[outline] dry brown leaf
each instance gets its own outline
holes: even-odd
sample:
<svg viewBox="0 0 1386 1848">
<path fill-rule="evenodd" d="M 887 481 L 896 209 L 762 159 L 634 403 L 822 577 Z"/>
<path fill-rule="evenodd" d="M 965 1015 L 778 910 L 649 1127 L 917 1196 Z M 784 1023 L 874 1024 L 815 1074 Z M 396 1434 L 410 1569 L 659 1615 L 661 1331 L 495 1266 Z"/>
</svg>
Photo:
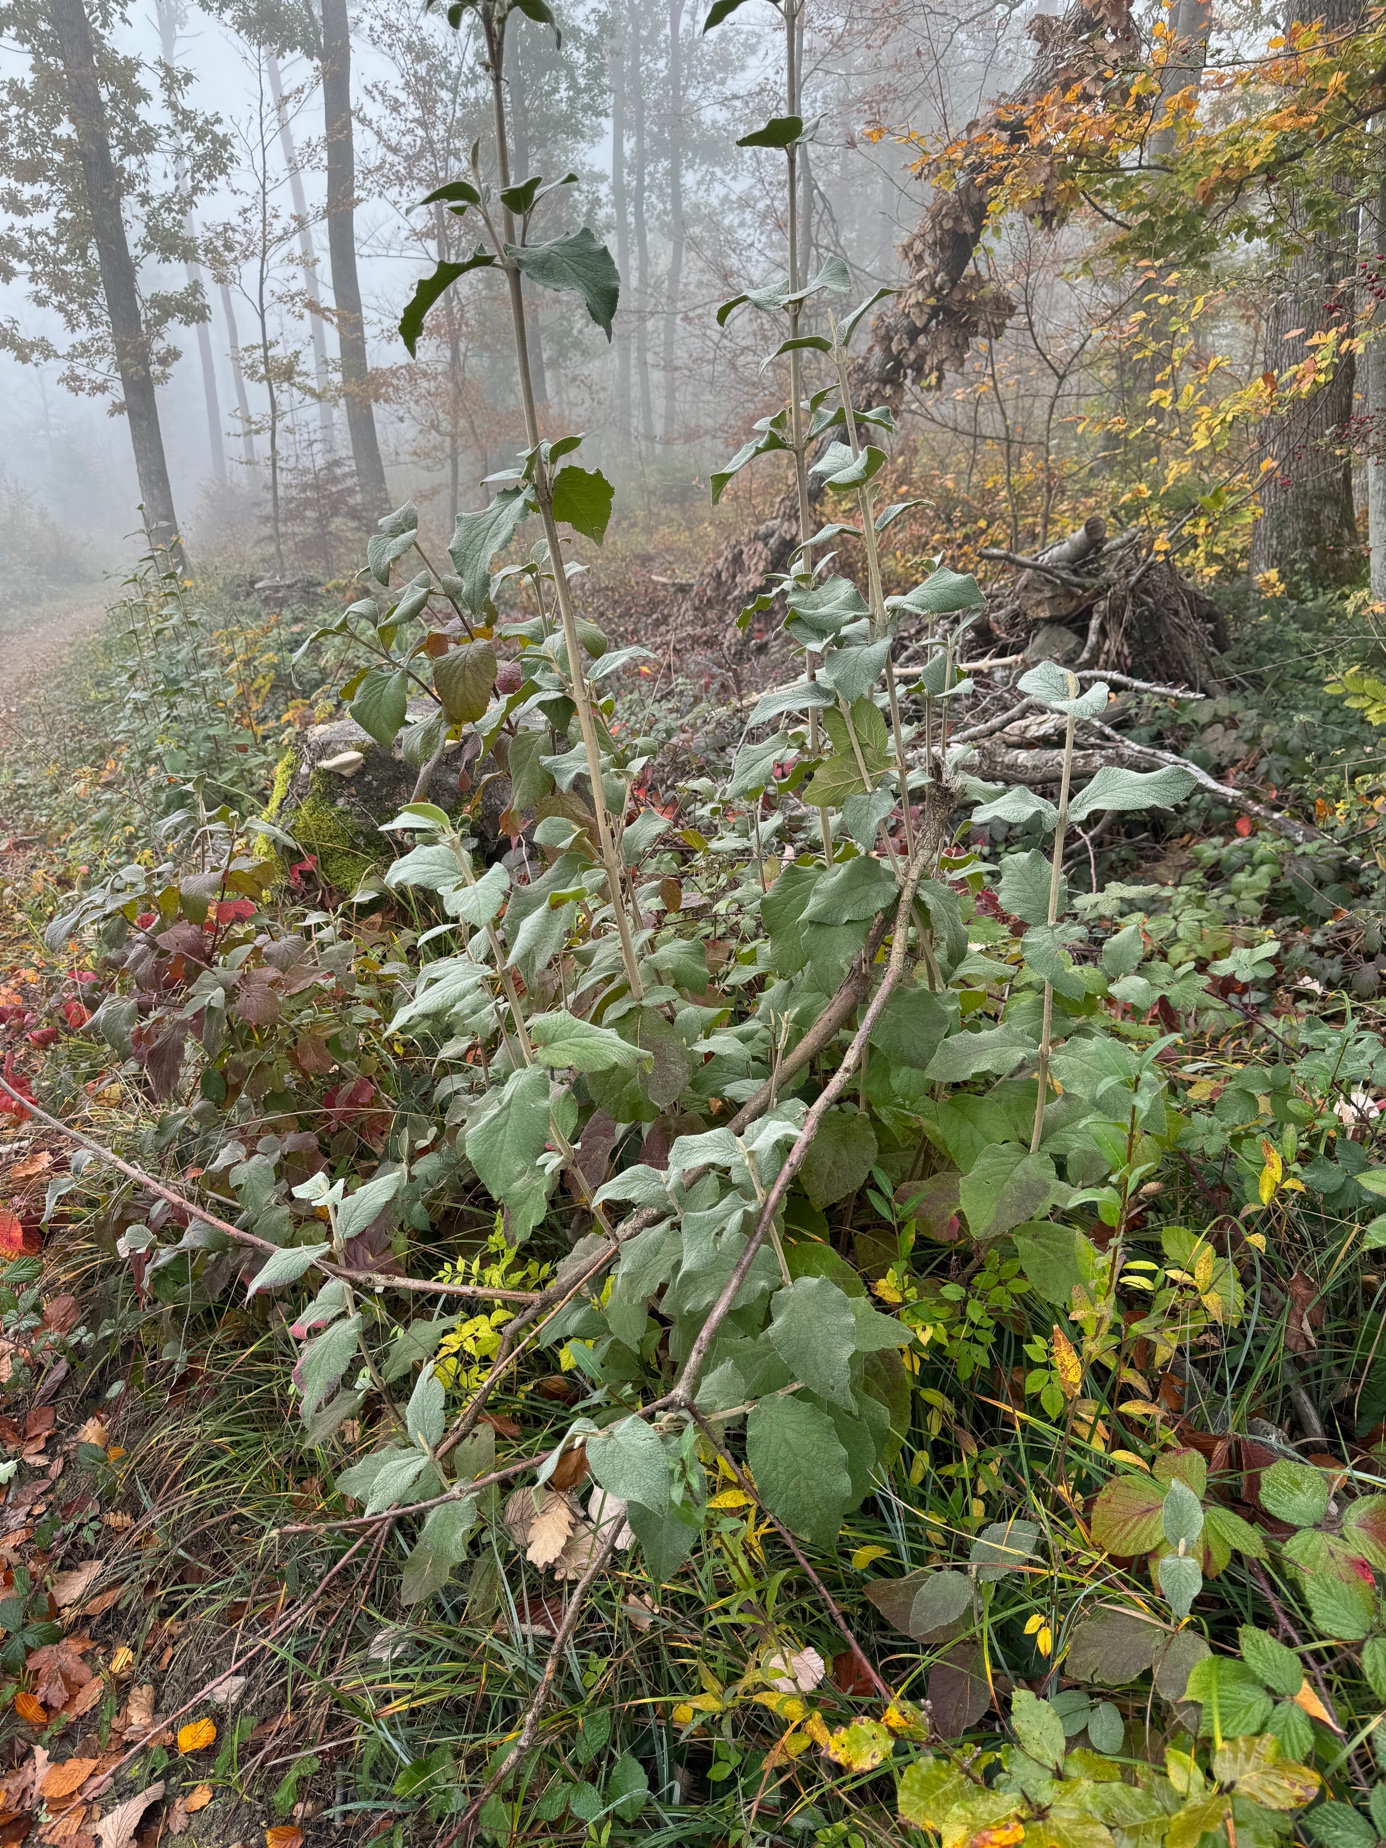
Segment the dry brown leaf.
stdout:
<svg viewBox="0 0 1386 1848">
<path fill-rule="evenodd" d="M 204 1783 L 198 1785 L 179 1800 L 184 1806 L 188 1813 L 194 1813 L 205 1807 L 212 1801 L 213 1795 L 212 1787 L 208 1784 Z"/>
<path fill-rule="evenodd" d="M 267 1828 L 265 1832 L 266 1848 L 300 1848 L 303 1841 L 303 1830 L 296 1825 L 286 1824 Z"/>
<path fill-rule="evenodd" d="M 50 1766 L 41 1786 L 41 1793 L 45 1799 L 51 1802 L 69 1797 L 78 1790 L 96 1768 L 98 1760 L 94 1758 L 75 1758 Z"/>
<path fill-rule="evenodd" d="M 103 1848 L 130 1848 L 143 1815 L 149 1806 L 164 1797 L 165 1785 L 162 1779 L 119 1805 L 94 1823 L 94 1828 Z"/>
<path fill-rule="evenodd" d="M 526 1547 L 526 1557 L 529 1562 L 541 1568 L 551 1565 L 561 1556 L 574 1528 L 574 1509 L 564 1496 L 555 1494 L 546 1497 L 536 1512 L 530 1527 Z"/>
<path fill-rule="evenodd" d="M 503 1510 L 503 1522 L 509 1536 L 516 1545 L 522 1547 L 527 1544 L 535 1515 L 535 1497 L 539 1492 L 527 1487 L 522 1487 L 512 1492 L 505 1502 Z"/>
<path fill-rule="evenodd" d="M 80 1648 L 91 1646 L 89 1638 L 65 1638 L 57 1643 L 40 1647 L 29 1655 L 26 1666 L 35 1676 L 34 1694 L 50 1708 L 63 1707 L 77 1690 L 92 1679 L 92 1672 L 81 1659 Z"/>
<path fill-rule="evenodd" d="M 131 1688 L 125 1712 L 124 1730 L 126 1737 L 147 1731 L 154 1725 L 154 1689 L 151 1683 Z"/>
<path fill-rule="evenodd" d="M 66 1609 L 77 1604 L 84 1596 L 103 1568 L 104 1560 L 96 1559 L 56 1575 L 52 1588 L 52 1593 L 60 1609 Z"/>
<path fill-rule="evenodd" d="M 165 1814 L 163 1821 L 164 1832 L 170 1836 L 179 1836 L 186 1832 L 190 1825 L 190 1818 L 183 1800 L 180 1796 Z"/>
<path fill-rule="evenodd" d="M 89 1806 L 77 1800 L 52 1817 L 40 1830 L 40 1840 L 49 1843 L 73 1840 L 82 1831 L 89 1814 Z"/>
<path fill-rule="evenodd" d="M 80 1688 L 61 1710 L 63 1715 L 70 1718 L 82 1716 L 99 1704 L 105 1694 L 105 1684 L 100 1678 L 94 1676 L 90 1681 Z"/>
<path fill-rule="evenodd" d="M 114 1531 L 121 1532 L 126 1531 L 134 1526 L 134 1518 L 126 1512 L 115 1510 L 108 1510 L 102 1514 L 101 1521 Z"/>
<path fill-rule="evenodd" d="M 109 1446 L 109 1429 L 105 1421 L 98 1416 L 93 1416 L 86 1421 L 78 1432 L 78 1442 L 93 1444 L 103 1449 Z"/>
<path fill-rule="evenodd" d="M 124 1590 L 124 1586 L 116 1586 L 101 1593 L 84 1604 L 80 1613 L 83 1617 L 93 1617 L 103 1613 L 117 1602 Z"/>
<path fill-rule="evenodd" d="M 46 1172 L 53 1164 L 53 1156 L 49 1151 L 41 1150 L 10 1167 L 8 1178 L 10 1182 L 17 1185 L 23 1185 L 37 1178 Z"/>
</svg>

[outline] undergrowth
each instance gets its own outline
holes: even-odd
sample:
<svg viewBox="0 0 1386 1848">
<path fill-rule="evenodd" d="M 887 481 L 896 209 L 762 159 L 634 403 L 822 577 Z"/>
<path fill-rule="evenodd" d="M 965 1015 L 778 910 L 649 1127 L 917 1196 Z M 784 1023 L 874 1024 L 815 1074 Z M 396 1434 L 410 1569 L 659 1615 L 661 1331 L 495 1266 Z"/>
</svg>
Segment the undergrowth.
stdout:
<svg viewBox="0 0 1386 1848">
<path fill-rule="evenodd" d="M 5 785 L 36 820 L 9 862 L 3 1084 L 11 1208 L 0 1216 L 4 1594 L 5 1839 L 122 1848 L 131 1840 L 422 1840 L 871 1843 L 921 1829 L 945 1848 L 1267 1848 L 1292 1836 L 1362 1848 L 1386 1834 L 1386 1352 L 1382 1349 L 1380 800 L 1372 738 L 1379 660 L 1353 606 L 1266 610 L 1212 702 L 1133 688 L 1126 736 L 1181 747 L 1156 769 L 1072 770 L 1114 697 L 1099 673 L 1033 666 L 1016 689 L 1064 742 L 1053 794 L 976 777 L 962 662 L 982 596 L 946 565 L 890 597 L 879 542 L 901 510 L 877 504 L 889 410 L 854 401 L 848 352 L 865 307 L 803 335 L 799 315 L 851 291 L 844 265 L 802 279 L 792 235 L 788 279 L 727 303 L 773 317 L 791 399 L 717 481 L 767 454 L 787 455 L 801 494 L 801 549 L 758 607 L 802 675 L 743 709 L 735 749 L 696 765 L 651 656 L 590 622 L 566 535 L 602 542 L 613 492 L 570 437 L 542 438 L 528 387 L 524 288 L 565 287 L 609 330 L 615 269 L 590 232 L 536 243 L 541 182 L 508 174 L 501 0 L 468 5 L 496 94 L 497 145 L 436 201 L 472 215 L 510 302 L 529 445 L 434 567 L 408 504 L 380 524 L 347 605 L 267 613 L 147 567 L 82 685 L 44 694 Z M 410 799 L 380 820 L 380 864 L 351 893 L 332 889 L 267 797 L 284 744 L 344 703 L 358 730 L 321 774 L 354 778 L 376 751 L 412 772 Z M 803 137 L 790 32 L 786 113 L 751 137 L 794 158 Z M 459 268 L 442 266 L 405 312 L 406 339 Z M 843 517 L 810 532 L 810 475 Z"/>
</svg>

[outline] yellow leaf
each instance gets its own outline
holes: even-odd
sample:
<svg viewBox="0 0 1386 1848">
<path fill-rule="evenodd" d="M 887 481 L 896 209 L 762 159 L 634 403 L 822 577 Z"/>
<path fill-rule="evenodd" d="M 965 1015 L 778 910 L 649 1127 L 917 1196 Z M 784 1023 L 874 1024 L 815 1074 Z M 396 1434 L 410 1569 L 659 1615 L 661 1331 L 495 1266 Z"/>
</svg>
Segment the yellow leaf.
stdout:
<svg viewBox="0 0 1386 1848">
<path fill-rule="evenodd" d="M 1073 1344 L 1058 1325 L 1053 1325 L 1052 1338 L 1052 1347 L 1055 1369 L 1063 1396 L 1067 1402 L 1076 1399 L 1081 1389 L 1082 1381 L 1082 1364 Z"/>
<path fill-rule="evenodd" d="M 876 1560 L 888 1556 L 890 1549 L 877 1545 L 866 1545 L 855 1550 L 851 1556 L 851 1565 L 854 1570 L 862 1571 Z"/>
<path fill-rule="evenodd" d="M 1299 1690 L 1293 1697 L 1293 1702 L 1312 1718 L 1318 1719 L 1336 1731 L 1341 1731 L 1341 1727 L 1327 1709 L 1317 1693 L 1305 1678 Z"/>
<path fill-rule="evenodd" d="M 687 1725 L 695 1718 L 694 1709 L 687 1703 L 679 1703 L 673 1708 L 672 1715 L 673 1722 L 677 1725 Z"/>
<path fill-rule="evenodd" d="M 1268 1246 L 1264 1235 L 1257 1233 L 1250 1233 L 1245 1235 L 1245 1242 L 1264 1254 Z"/>
<path fill-rule="evenodd" d="M 1161 1406 L 1148 1400 L 1133 1398 L 1119 1405 L 1118 1410 L 1121 1414 L 1150 1417 L 1159 1417 L 1163 1415 Z"/>
<path fill-rule="evenodd" d="M 706 1504 L 710 1509 L 725 1510 L 734 1510 L 752 1505 L 752 1498 L 743 1490 L 737 1486 L 723 1491 L 710 1498 Z"/>
<path fill-rule="evenodd" d="M 1136 1454 L 1124 1449 L 1119 1449 L 1110 1453 L 1112 1460 L 1117 1460 L 1145 1471 L 1149 1473 L 1150 1465 Z"/>
<path fill-rule="evenodd" d="M 860 1719 L 831 1732 L 825 1748 L 830 1758 L 850 1771 L 872 1771 L 889 1756 L 893 1747 L 892 1734 L 879 1721 Z"/>
<path fill-rule="evenodd" d="M 830 1736 L 826 1724 L 817 1712 L 810 1712 L 804 1722 L 804 1730 L 820 1748 L 827 1746 Z"/>
<path fill-rule="evenodd" d="M 187 1754 L 206 1749 L 213 1744 L 217 1736 L 217 1728 L 215 1722 L 209 1718 L 191 1722 L 179 1729 L 177 1736 L 177 1744 L 179 1752 Z"/>
</svg>

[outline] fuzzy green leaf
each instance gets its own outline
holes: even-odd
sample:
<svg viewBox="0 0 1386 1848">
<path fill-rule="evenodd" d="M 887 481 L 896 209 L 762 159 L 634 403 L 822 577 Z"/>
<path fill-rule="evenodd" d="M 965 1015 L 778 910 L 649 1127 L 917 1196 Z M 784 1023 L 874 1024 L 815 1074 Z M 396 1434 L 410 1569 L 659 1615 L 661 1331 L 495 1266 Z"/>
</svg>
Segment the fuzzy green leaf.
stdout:
<svg viewBox="0 0 1386 1848">
<path fill-rule="evenodd" d="M 772 1319 L 768 1332 L 771 1343 L 795 1378 L 821 1397 L 851 1407 L 850 1362 L 855 1345 L 855 1320 L 850 1300 L 824 1276 L 800 1276 L 789 1286 L 777 1291 L 772 1300 Z"/>
<path fill-rule="evenodd" d="M 497 674 L 497 658 L 492 644 L 486 640 L 477 640 L 451 650 L 435 659 L 433 667 L 433 685 L 449 720 L 455 723 L 469 723 L 480 719 L 488 709 Z"/>
<path fill-rule="evenodd" d="M 559 470 L 553 484 L 553 513 L 556 520 L 567 524 L 599 545 L 603 542 L 611 516 L 615 489 L 599 471 L 589 471 L 570 465 Z"/>
<path fill-rule="evenodd" d="M 392 744 L 406 720 L 408 677 L 405 669 L 393 670 L 381 667 L 368 670 L 349 708 L 351 718 L 379 744 L 386 748 Z"/>
<path fill-rule="evenodd" d="M 506 246 L 506 254 L 530 280 L 552 291 L 575 291 L 583 297 L 590 319 L 611 339 L 620 294 L 620 277 L 610 253 L 586 225 L 576 233 L 544 243 L 522 247 Z"/>
<path fill-rule="evenodd" d="M 769 1509 L 793 1531 L 819 1545 L 831 1545 L 853 1496 L 846 1454 L 831 1417 L 794 1397 L 777 1397 L 762 1402 L 749 1413 L 746 1430 L 747 1459 L 758 1490 Z"/>
</svg>

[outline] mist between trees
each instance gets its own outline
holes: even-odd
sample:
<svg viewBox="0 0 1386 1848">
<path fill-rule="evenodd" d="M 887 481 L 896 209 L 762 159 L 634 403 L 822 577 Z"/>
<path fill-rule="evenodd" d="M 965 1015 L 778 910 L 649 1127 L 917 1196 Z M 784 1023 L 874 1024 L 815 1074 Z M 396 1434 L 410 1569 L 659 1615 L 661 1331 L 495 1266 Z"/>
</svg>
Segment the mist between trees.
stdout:
<svg viewBox="0 0 1386 1848">
<path fill-rule="evenodd" d="M 1206 575 L 1250 565 L 1265 583 L 1349 577 L 1359 557 L 1356 505 L 1386 527 L 1374 447 L 1385 385 L 1371 336 L 1382 214 L 1371 58 L 1377 27 L 1348 0 L 1268 22 L 1254 5 L 1072 6 L 1060 20 L 990 7 L 823 0 L 800 11 L 799 281 L 843 258 L 860 286 L 900 289 L 876 343 L 872 380 L 900 419 L 892 467 L 926 505 L 899 529 L 905 551 L 1033 550 L 1093 512 L 1161 535 Z M 14 488 L 8 562 L 54 592 L 128 549 L 138 503 L 151 536 L 261 574 L 326 578 L 348 567 L 362 529 L 411 495 L 440 539 L 524 441 L 502 294 L 483 289 L 447 291 L 410 359 L 396 331 L 401 310 L 430 264 L 465 260 L 474 239 L 445 203 L 419 202 L 464 172 L 491 105 L 469 28 L 386 1 L 153 0 L 152 10 L 80 0 L 18 0 L 0 9 L 6 50 L 0 138 L 6 457 Z M 690 0 L 574 0 L 552 29 L 521 17 L 505 51 L 516 176 L 576 177 L 542 205 L 543 237 L 591 225 L 615 257 L 622 297 L 609 345 L 572 295 L 533 290 L 527 315 L 543 427 L 594 434 L 620 489 L 616 532 L 660 538 L 675 575 L 698 567 L 677 555 L 717 462 L 784 401 L 784 365 L 766 366 L 760 316 L 715 317 L 724 296 L 785 271 L 782 148 L 743 145 L 749 127 L 784 110 L 779 18 L 769 5 L 744 5 L 714 34 Z M 723 510 L 732 533 L 774 518 L 782 477 L 738 478 Z M 60 567 L 43 529 L 54 518 L 77 543 Z M 826 331 L 822 301 L 805 304 L 803 330 Z M 740 593 L 755 587 L 742 562 L 720 575 Z"/>
</svg>

